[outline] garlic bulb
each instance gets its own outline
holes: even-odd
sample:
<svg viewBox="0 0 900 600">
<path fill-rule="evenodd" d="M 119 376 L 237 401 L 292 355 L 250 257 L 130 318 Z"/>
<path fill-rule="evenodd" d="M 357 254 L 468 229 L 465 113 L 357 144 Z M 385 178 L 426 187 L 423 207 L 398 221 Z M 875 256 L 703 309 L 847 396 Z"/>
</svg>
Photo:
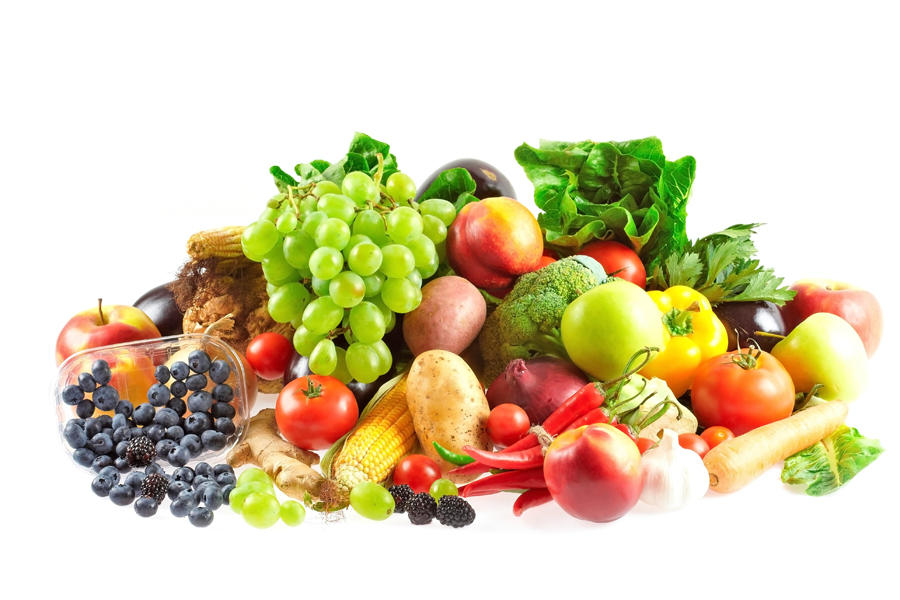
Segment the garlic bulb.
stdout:
<svg viewBox="0 0 900 600">
<path fill-rule="evenodd" d="M 640 499 L 646 503 L 664 509 L 677 509 L 703 496 L 709 488 L 709 474 L 701 458 L 696 452 L 680 447 L 677 434 L 669 429 L 663 429 L 661 439 L 657 447 L 647 450 L 642 457 L 643 479 L 643 490 Z"/>
</svg>

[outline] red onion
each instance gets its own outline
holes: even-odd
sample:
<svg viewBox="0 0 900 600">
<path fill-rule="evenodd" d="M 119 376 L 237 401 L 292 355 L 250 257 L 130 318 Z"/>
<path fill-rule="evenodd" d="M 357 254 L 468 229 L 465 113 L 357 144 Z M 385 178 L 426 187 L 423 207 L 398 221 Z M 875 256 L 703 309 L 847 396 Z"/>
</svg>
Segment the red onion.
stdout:
<svg viewBox="0 0 900 600">
<path fill-rule="evenodd" d="M 516 404 L 525 410 L 532 424 L 540 424 L 561 404 L 573 394 L 590 381 L 584 373 L 571 363 L 562 359 L 550 357 L 540 357 L 526 360 L 516 359 L 510 362 L 504 371 L 489 385 L 486 396 L 491 408 L 504 403 Z"/>
</svg>

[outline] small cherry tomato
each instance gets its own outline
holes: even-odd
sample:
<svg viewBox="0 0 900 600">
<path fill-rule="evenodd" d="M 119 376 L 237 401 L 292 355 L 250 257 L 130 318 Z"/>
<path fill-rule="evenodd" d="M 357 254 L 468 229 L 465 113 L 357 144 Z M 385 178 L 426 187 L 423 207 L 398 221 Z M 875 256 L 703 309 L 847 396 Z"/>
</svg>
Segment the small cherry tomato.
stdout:
<svg viewBox="0 0 900 600">
<path fill-rule="evenodd" d="M 442 477 L 441 469 L 435 461 L 424 455 L 413 454 L 405 457 L 398 462 L 393 474 L 393 484 L 398 485 L 406 484 L 410 486 L 415 493 L 429 492 L 431 486 L 434 482 Z"/>
<path fill-rule="evenodd" d="M 276 380 L 283 376 L 288 362 L 295 352 L 292 342 L 285 337 L 275 332 L 267 332 L 256 336 L 249 343 L 246 350 L 246 358 L 258 376 L 266 380 Z"/>
<path fill-rule="evenodd" d="M 713 426 L 704 430 L 699 436 L 708 444 L 710 450 L 723 442 L 734 438 L 735 437 L 732 431 L 725 427 L 721 426 Z"/>
<path fill-rule="evenodd" d="M 678 436 L 679 445 L 683 448 L 691 450 L 697 453 L 701 458 L 704 457 L 710 448 L 706 441 L 699 435 L 692 433 L 683 433 Z"/>
<path fill-rule="evenodd" d="M 511 403 L 505 403 L 497 406 L 491 410 L 487 422 L 488 433 L 495 446 L 504 447 L 512 445 L 527 433 L 531 425 L 529 418 L 525 410 L 519 406 Z"/>
<path fill-rule="evenodd" d="M 649 438 L 638 438 L 636 442 L 637 446 L 639 450 L 642 455 L 648 450 L 656 446 L 658 442 Z"/>
</svg>

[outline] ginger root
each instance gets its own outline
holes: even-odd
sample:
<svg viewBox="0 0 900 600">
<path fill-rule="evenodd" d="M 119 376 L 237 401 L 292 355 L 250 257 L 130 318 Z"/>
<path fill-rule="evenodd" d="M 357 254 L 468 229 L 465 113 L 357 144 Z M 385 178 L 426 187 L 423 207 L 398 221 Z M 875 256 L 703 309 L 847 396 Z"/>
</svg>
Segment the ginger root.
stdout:
<svg viewBox="0 0 900 600">
<path fill-rule="evenodd" d="M 281 437 L 277 427 L 274 408 L 262 410 L 249 420 L 247 433 L 242 442 L 230 451 L 226 459 L 227 463 L 235 468 L 248 464 L 254 464 L 266 472 L 273 480 L 278 488 L 287 495 L 303 502 L 306 493 L 314 498 L 318 497 L 324 477 L 311 466 L 318 464 L 319 458 L 317 454 L 294 446 Z"/>
</svg>

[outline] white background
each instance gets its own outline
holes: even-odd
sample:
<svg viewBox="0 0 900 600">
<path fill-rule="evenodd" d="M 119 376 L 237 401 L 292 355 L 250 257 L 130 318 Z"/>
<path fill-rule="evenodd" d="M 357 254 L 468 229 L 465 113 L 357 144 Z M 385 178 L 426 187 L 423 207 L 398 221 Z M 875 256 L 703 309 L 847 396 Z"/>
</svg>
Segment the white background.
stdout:
<svg viewBox="0 0 900 600">
<path fill-rule="evenodd" d="M 558 0 L 542 3 L 457 2 L 449 3 L 254 3 L 253 10 L 224 3 L 7 3 L 0 9 L 2 178 L 5 344 L 2 522 L 4 589 L 82 597 L 132 590 L 136 597 L 174 593 L 178 584 L 197 593 L 256 592 L 261 597 L 320 597 L 357 592 L 392 597 L 564 595 L 682 597 L 790 597 L 870 593 L 890 587 L 896 567 L 898 418 L 895 290 L 898 152 L 896 13 L 885 3 L 712 3 L 573 3 Z M 476 524 L 463 530 L 411 526 L 402 515 L 378 524 L 351 515 L 343 524 L 253 530 L 225 507 L 209 529 L 199 530 L 163 511 L 148 521 L 91 494 L 89 476 L 72 466 L 61 450 L 45 389 L 54 373 L 53 343 L 64 322 L 102 297 L 109 304 L 130 304 L 151 287 L 169 280 L 185 258 L 184 242 L 195 230 L 253 221 L 274 190 L 267 168 L 342 156 L 356 130 L 390 143 L 402 169 L 420 182 L 442 163 L 464 156 L 481 157 L 509 176 L 521 201 L 529 202 L 533 189 L 512 157 L 522 141 L 660 137 L 670 160 L 691 153 L 698 163 L 687 233 L 695 238 L 735 223 L 765 222 L 757 238 L 760 258 L 788 282 L 812 275 L 844 280 L 876 292 L 885 310 L 886 339 L 871 364 L 870 389 L 851 409 L 848 423 L 882 442 L 888 451 L 843 491 L 817 499 L 781 485 L 777 467 L 737 494 L 708 496 L 681 512 L 665 513 L 641 505 L 618 522 L 601 526 L 573 520 L 551 505 L 513 518 L 511 495 L 476 500 Z"/>
</svg>

